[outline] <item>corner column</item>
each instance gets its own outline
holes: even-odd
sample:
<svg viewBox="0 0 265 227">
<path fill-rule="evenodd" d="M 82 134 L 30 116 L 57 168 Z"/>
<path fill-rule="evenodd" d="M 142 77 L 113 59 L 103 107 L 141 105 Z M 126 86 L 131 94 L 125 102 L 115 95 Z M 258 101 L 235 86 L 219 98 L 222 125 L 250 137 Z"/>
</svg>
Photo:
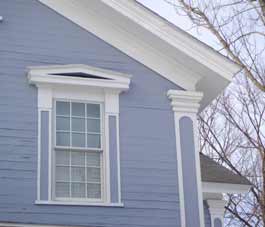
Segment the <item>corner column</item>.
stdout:
<svg viewBox="0 0 265 227">
<path fill-rule="evenodd" d="M 209 210 L 211 218 L 211 226 L 214 227 L 223 227 L 224 223 L 223 224 L 224 214 L 224 209 L 226 202 L 223 200 L 207 200 L 208 206 L 209 206 Z"/>
<path fill-rule="evenodd" d="M 181 227 L 192 227 L 196 226 L 200 227 L 204 227 L 204 215 L 202 191 L 201 181 L 200 160 L 199 155 L 198 132 L 197 115 L 199 107 L 199 103 L 202 98 L 203 94 L 199 92 L 173 90 L 169 90 L 167 94 L 171 102 L 172 108 L 174 112 L 175 127 L 177 160 L 178 180 L 181 223 Z"/>
</svg>

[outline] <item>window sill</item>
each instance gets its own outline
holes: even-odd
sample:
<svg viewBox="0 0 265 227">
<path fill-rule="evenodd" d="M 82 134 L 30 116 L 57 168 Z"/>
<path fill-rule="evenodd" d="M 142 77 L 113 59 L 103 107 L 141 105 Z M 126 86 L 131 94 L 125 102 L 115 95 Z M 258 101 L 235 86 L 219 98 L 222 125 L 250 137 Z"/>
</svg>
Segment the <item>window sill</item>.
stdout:
<svg viewBox="0 0 265 227">
<path fill-rule="evenodd" d="M 36 200 L 35 203 L 37 205 L 55 205 L 72 206 L 85 206 L 102 207 L 124 207 L 124 204 L 122 203 L 93 203 L 85 202 L 67 201 L 60 201 L 42 200 Z"/>
</svg>

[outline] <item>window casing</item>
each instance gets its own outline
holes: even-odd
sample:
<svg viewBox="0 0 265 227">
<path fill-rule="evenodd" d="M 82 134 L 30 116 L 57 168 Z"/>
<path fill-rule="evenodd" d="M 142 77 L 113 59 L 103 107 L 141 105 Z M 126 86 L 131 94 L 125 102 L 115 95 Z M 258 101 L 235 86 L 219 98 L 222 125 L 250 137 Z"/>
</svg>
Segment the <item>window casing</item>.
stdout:
<svg viewBox="0 0 265 227">
<path fill-rule="evenodd" d="M 54 65 L 29 67 L 27 76 L 30 85 L 36 86 L 38 91 L 38 148 L 37 191 L 35 204 L 63 205 L 102 206 L 123 206 L 121 199 L 120 160 L 119 131 L 119 97 L 120 93 L 125 92 L 129 89 L 131 79 L 131 75 L 86 65 L 71 64 L 69 65 Z M 84 117 L 69 112 L 65 113 L 59 111 L 56 115 L 56 101 L 84 104 L 100 104 L 100 118 L 93 116 L 88 117 L 86 111 Z M 57 196 L 56 193 L 56 182 L 58 183 Z M 100 188 L 95 186 L 100 181 Z M 111 119 L 115 126 L 109 124 Z M 110 140 L 115 138 L 116 142 Z M 95 130 L 90 131 L 91 127 Z M 100 166 L 100 174 L 98 170 Z"/>
<path fill-rule="evenodd" d="M 55 200 L 78 200 L 99 201 L 103 201 L 104 197 L 104 193 L 103 166 L 104 162 L 103 153 L 103 148 L 104 144 L 103 139 L 104 130 L 103 123 L 103 103 L 88 102 L 72 100 L 60 100 L 56 99 L 54 102 L 54 158 L 54 193 L 53 193 Z"/>
</svg>

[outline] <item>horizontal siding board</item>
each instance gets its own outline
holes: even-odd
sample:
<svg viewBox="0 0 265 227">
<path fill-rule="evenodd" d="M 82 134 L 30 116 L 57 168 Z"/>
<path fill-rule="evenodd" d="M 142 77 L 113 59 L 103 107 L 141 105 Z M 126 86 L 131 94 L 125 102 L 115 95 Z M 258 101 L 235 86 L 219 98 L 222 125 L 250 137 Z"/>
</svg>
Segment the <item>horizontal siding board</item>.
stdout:
<svg viewBox="0 0 265 227">
<path fill-rule="evenodd" d="M 181 89 L 148 68 L 127 56 L 118 50 L 77 26 L 35 0 L 14 0 L 12 1 L 0 1 L 1 15 L 6 19 L 0 25 L 0 162 L 0 221 L 28 223 L 111 227 L 175 227 L 180 226 L 179 215 L 179 201 L 177 179 L 176 153 L 174 129 L 174 117 L 166 92 L 170 89 Z M 37 88 L 28 84 L 26 76 L 27 66 L 48 65 L 50 64 L 85 64 L 126 73 L 133 75 L 130 91 L 120 94 L 120 132 L 121 164 L 121 195 L 125 208 L 74 206 L 35 205 L 37 181 Z"/>
</svg>

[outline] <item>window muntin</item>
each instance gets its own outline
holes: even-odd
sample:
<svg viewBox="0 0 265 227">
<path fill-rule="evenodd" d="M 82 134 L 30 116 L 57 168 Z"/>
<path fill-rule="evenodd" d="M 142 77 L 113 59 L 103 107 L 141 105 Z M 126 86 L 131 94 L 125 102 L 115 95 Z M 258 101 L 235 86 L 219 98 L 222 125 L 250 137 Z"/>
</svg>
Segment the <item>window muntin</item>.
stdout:
<svg viewBox="0 0 265 227">
<path fill-rule="evenodd" d="M 96 149 L 100 150 L 102 149 L 101 114 L 101 104 L 89 103 L 68 102 L 62 101 L 56 101 L 56 147 L 86 148 Z"/>
<path fill-rule="evenodd" d="M 56 138 L 55 139 L 55 197 L 59 199 L 72 199 L 101 200 L 102 196 L 102 141 L 102 128 L 101 105 L 93 103 L 84 103 L 68 101 L 55 101 L 56 108 L 55 115 L 56 120 L 55 127 Z"/>
</svg>

